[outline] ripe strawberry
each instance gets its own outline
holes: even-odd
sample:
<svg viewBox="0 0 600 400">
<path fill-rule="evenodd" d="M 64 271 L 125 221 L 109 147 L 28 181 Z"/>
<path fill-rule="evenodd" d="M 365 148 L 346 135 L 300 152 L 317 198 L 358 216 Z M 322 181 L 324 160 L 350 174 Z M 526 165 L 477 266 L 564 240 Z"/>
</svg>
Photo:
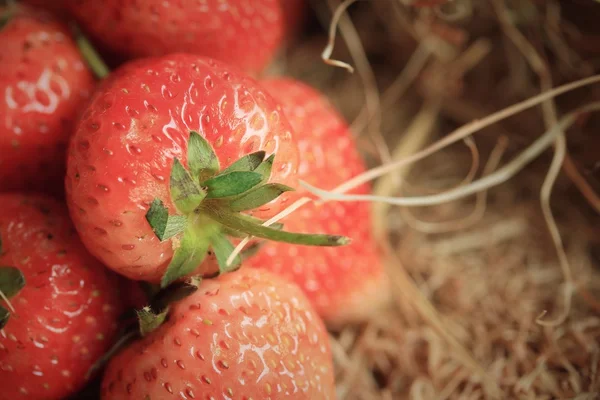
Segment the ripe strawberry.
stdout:
<svg viewBox="0 0 600 400">
<path fill-rule="evenodd" d="M 294 37 L 300 30 L 307 16 L 308 6 L 308 0 L 280 0 L 282 7 L 284 19 L 284 36 L 287 41 L 293 41 Z"/>
<path fill-rule="evenodd" d="M 20 0 L 20 2 L 34 7 L 44 9 L 49 11 L 53 13 L 54 15 L 62 17 L 66 16 L 66 12 L 64 2 L 64 0 L 54 0 L 50 1 L 46 0 Z"/>
<path fill-rule="evenodd" d="M 333 367 L 327 334 L 322 322 L 299 289 L 295 285 L 287 283 L 268 273 L 244 268 L 233 273 L 203 282 L 195 293 L 171 306 L 167 321 L 113 358 L 106 371 L 102 385 L 102 400 L 137 399 L 307 399 L 334 399 Z"/>
<path fill-rule="evenodd" d="M 119 304 L 116 277 L 112 275 L 83 248 L 69 219 L 66 207 L 47 197 L 35 195 L 3 194 L 0 198 L 0 290 L 11 302 L 0 301 L 0 345 L 0 399 L 61 399 L 75 392 L 85 384 L 87 372 L 92 365 L 109 347 L 117 327 Z"/>
<path fill-rule="evenodd" d="M 65 166 L 64 160 L 68 139 L 73 129 L 75 120 L 82 103 L 86 100 L 94 86 L 94 81 L 66 28 L 46 14 L 21 6 L 15 6 L 8 11 L 13 13 L 0 31 L 0 115 L 2 119 L 0 126 L 0 190 L 46 190 L 56 193 L 62 192 Z"/>
<path fill-rule="evenodd" d="M 283 19 L 280 0 L 201 0 L 180 0 L 174 1 L 152 0 L 139 1 L 129 0 L 106 0 L 102 1 L 66 0 L 67 6 L 83 27 L 96 39 L 108 48 L 132 57 L 160 56 L 175 52 L 186 52 L 205 56 L 221 60 L 251 72 L 260 72 L 272 58 L 282 39 L 283 33 Z"/>
<path fill-rule="evenodd" d="M 135 310 L 140 309 L 148 305 L 148 295 L 144 291 L 140 285 L 140 282 L 133 281 L 125 279 L 120 279 L 121 283 L 120 288 L 120 295 L 121 303 L 125 309 Z"/>
<path fill-rule="evenodd" d="M 302 232 L 324 231 L 345 234 L 353 240 L 351 245 L 340 248 L 310 248 L 279 243 L 267 243 L 261 252 L 247 261 L 248 265 L 270 270 L 298 284 L 304 291 L 322 317 L 333 326 L 348 322 L 362 320 L 388 299 L 390 292 L 386 279 L 382 262 L 370 229 L 370 207 L 368 203 L 330 202 L 319 205 L 308 204 L 282 221 L 287 229 Z M 357 151 L 350 131 L 346 123 L 325 97 L 305 84 L 289 79 L 272 79 L 263 82 L 263 86 L 279 101 L 295 132 L 302 159 L 299 165 L 299 179 L 326 189 L 331 189 L 365 171 L 364 164 Z M 362 185 L 351 193 L 364 194 L 369 191 L 368 185 Z"/>
<path fill-rule="evenodd" d="M 163 286 L 178 278 L 194 272 L 205 274 L 227 269 L 225 261 L 233 248 L 224 234 L 238 236 L 245 232 L 263 238 L 322 245 L 341 245 L 345 241 L 339 237 L 298 235 L 260 226 L 261 221 L 238 212 L 256 209 L 254 216 L 269 217 L 279 211 L 291 197 L 276 197 L 290 188 L 282 184 L 295 183 L 297 148 L 288 123 L 272 99 L 254 80 L 219 62 L 191 55 L 177 54 L 160 58 L 135 61 L 116 72 L 96 92 L 71 141 L 66 182 L 67 198 L 73 220 L 84 243 L 90 251 L 112 269 L 135 280 L 162 281 Z M 198 269 L 209 252 L 207 262 Z M 275 183 L 266 184 L 270 177 Z"/>
</svg>

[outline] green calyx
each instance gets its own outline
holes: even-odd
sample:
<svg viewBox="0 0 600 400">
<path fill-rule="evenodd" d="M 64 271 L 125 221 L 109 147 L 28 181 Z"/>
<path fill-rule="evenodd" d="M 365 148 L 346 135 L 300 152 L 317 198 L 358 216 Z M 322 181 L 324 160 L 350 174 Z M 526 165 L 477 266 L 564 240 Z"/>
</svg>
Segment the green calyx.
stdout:
<svg viewBox="0 0 600 400">
<path fill-rule="evenodd" d="M 4 266 L 0 266 L 0 301 L 4 300 L 7 307 L 0 305 L 0 329 L 2 329 L 7 323 L 10 317 L 10 312 L 8 308 L 8 300 L 17 295 L 25 285 L 25 279 L 21 271 L 17 268 Z M 1 252 L 1 243 L 0 241 L 0 254 Z"/>
<path fill-rule="evenodd" d="M 227 262 L 234 249 L 229 237 L 255 236 L 264 239 L 302 245 L 321 246 L 338 246 L 350 243 L 347 237 L 318 234 L 305 234 L 282 231 L 282 225 L 263 226 L 264 221 L 240 213 L 263 206 L 293 188 L 275 183 L 268 183 L 275 155 L 265 158 L 265 151 L 254 152 L 243 157 L 221 171 L 218 159 L 209 143 L 196 132 L 192 131 L 188 142 L 187 169 L 178 158 L 174 160 L 170 178 L 171 199 L 177 210 L 177 214 L 170 214 L 162 201 L 155 198 L 145 216 L 155 234 L 161 241 L 172 240 L 175 250 L 174 255 L 161 281 L 162 288 L 193 272 L 209 254 L 214 254 L 219 266 L 219 274 L 238 269 L 244 254 L 238 257 L 229 266 Z"/>
<path fill-rule="evenodd" d="M 149 307 L 145 307 L 142 309 L 136 311 L 139 321 L 139 325 L 140 333 L 142 337 L 153 331 L 159 327 L 163 324 L 166 318 L 168 313 L 168 309 L 158 313 L 156 313 Z"/>
</svg>

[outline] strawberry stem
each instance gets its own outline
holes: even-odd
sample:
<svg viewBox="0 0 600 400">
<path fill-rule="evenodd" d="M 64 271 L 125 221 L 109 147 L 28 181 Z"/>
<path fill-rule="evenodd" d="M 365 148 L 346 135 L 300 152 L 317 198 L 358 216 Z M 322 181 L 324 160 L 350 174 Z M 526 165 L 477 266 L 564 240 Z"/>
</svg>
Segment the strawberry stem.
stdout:
<svg viewBox="0 0 600 400">
<path fill-rule="evenodd" d="M 340 246 L 350 244 L 350 239 L 346 237 L 337 235 L 317 234 L 310 234 L 290 232 L 274 229 L 270 227 L 255 223 L 253 220 L 242 214 L 218 212 L 208 209 L 203 209 L 206 215 L 223 225 L 232 229 L 254 236 L 265 239 L 293 244 L 313 246 Z"/>
<path fill-rule="evenodd" d="M 213 235 L 218 234 L 218 227 L 204 216 L 196 216 L 195 221 L 191 221 L 184 232 L 179 245 L 166 271 L 161 280 L 161 287 L 165 287 L 174 281 L 182 277 L 190 274 L 198 268 L 207 255 Z"/>
<path fill-rule="evenodd" d="M 150 307 L 145 307 L 141 310 L 136 311 L 139 322 L 139 326 L 141 337 L 145 336 L 156 329 L 162 325 L 166 318 L 168 313 L 168 307 L 164 310 L 156 314 Z"/>
<path fill-rule="evenodd" d="M 85 61 L 96 77 L 99 80 L 103 79 L 110 74 L 110 70 L 99 54 L 77 25 L 73 24 L 72 28 L 75 34 L 75 41 Z"/>
</svg>

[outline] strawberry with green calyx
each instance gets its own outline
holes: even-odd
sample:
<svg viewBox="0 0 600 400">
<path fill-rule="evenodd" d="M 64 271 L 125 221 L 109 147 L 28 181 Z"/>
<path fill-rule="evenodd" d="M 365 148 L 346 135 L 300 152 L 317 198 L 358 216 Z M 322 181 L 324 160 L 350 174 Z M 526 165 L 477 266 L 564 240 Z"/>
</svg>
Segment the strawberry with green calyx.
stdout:
<svg viewBox="0 0 600 400">
<path fill-rule="evenodd" d="M 117 277 L 106 269 L 84 249 L 74 230 L 65 207 L 57 201 L 41 195 L 26 195 L 10 193 L 0 195 L 0 384 L 0 399 L 63 399 L 79 390 L 91 376 L 86 375 L 90 367 L 111 346 L 117 330 L 120 303 Z"/>
<path fill-rule="evenodd" d="M 274 155 L 266 159 L 264 151 L 255 152 L 243 157 L 221 171 L 218 159 L 209 143 L 196 132 L 191 131 L 188 146 L 188 171 L 178 159 L 174 160 L 170 181 L 170 193 L 178 214 L 169 215 L 168 210 L 159 198 L 153 201 L 146 215 L 146 219 L 161 242 L 182 234 L 179 245 L 160 282 L 163 287 L 176 280 L 191 273 L 203 262 L 210 250 L 216 258 L 221 274 L 238 268 L 241 261 L 239 257 L 229 266 L 227 261 L 234 248 L 227 236 L 252 235 L 259 238 L 295 244 L 318 246 L 336 246 L 346 244 L 348 240 L 341 236 L 293 233 L 262 225 L 262 221 L 240 213 L 261 207 L 275 199 L 280 195 L 294 189 L 277 183 L 267 183 L 270 176 Z"/>
<path fill-rule="evenodd" d="M 263 227 L 263 219 L 272 217 L 292 202 L 296 195 L 288 189 L 296 184 L 298 151 L 290 126 L 277 104 L 256 81 L 238 70 L 217 61 L 187 54 L 173 54 L 168 56 L 134 61 L 113 72 L 99 87 L 84 113 L 71 140 L 66 181 L 67 201 L 76 227 L 87 249 L 112 269 L 132 279 L 165 285 L 185 275 L 211 276 L 236 267 L 239 261 L 228 267 L 225 262 L 233 249 L 228 237 L 251 235 L 258 238 L 312 245 L 342 245 L 347 239 L 338 236 L 293 234 L 281 230 L 281 226 Z"/>
<path fill-rule="evenodd" d="M 333 400 L 335 396 L 333 365 L 327 332 L 322 322 L 301 291 L 296 286 L 266 272 L 244 268 L 214 279 L 204 280 L 192 294 L 171 303 L 166 314 L 146 309 L 140 312 L 140 339 L 126 347 L 111 359 L 104 375 L 101 392 L 102 400 L 139 399 L 209 399 L 213 398 L 317 400 Z"/>
<path fill-rule="evenodd" d="M 102 370 L 111 359 L 121 351 L 129 346 L 133 341 L 138 340 L 157 328 L 164 323 L 168 315 L 171 304 L 178 302 L 193 294 L 197 290 L 202 280 L 192 278 L 185 282 L 174 282 L 167 287 L 162 289 L 153 285 L 148 285 L 147 289 L 148 293 L 146 297 L 151 301 L 140 307 L 127 309 L 125 313 L 121 318 L 124 323 L 118 338 L 110 349 L 91 366 L 87 373 L 88 377 L 92 376 L 98 371 Z"/>
</svg>

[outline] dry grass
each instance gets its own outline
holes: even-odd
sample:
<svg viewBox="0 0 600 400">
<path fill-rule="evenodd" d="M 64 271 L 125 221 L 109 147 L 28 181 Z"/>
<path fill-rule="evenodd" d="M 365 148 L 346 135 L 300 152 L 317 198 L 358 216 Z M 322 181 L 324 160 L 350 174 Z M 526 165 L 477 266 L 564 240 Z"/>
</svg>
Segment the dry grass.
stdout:
<svg viewBox="0 0 600 400">
<path fill-rule="evenodd" d="M 557 129 L 557 121 L 576 108 L 600 100 L 600 85 L 595 83 L 557 97 L 545 96 L 540 106 L 498 119 L 496 123 L 414 164 L 388 173 L 375 182 L 374 193 L 383 196 L 427 195 L 464 187 L 500 169 L 542 135 L 554 129 L 554 155 L 544 153 L 531 165 L 520 165 L 520 173 L 498 186 L 477 192 L 475 196 L 434 206 L 407 209 L 374 203 L 373 228 L 385 251 L 390 279 L 395 287 L 395 303 L 362 326 L 349 326 L 331 337 L 337 373 L 339 399 L 600 399 L 600 275 L 598 251 L 600 244 L 599 196 L 600 160 L 600 137 L 597 133 L 598 117 L 583 114 L 571 129 Z M 347 117 L 370 164 L 375 167 L 407 158 L 462 126 L 563 84 L 592 76 L 600 70 L 593 12 L 600 18 L 600 5 L 590 1 L 484 1 L 455 0 L 434 8 L 422 5 L 445 1 L 375 0 L 351 2 L 348 14 L 339 13 L 338 36 L 325 55 L 356 67 L 355 74 L 318 61 L 327 45 L 331 19 L 341 2 L 319 0 L 312 3 L 323 32 L 304 37 L 290 48 L 278 71 L 298 77 L 325 91 Z M 572 19 L 584 12 L 587 20 Z"/>
</svg>

